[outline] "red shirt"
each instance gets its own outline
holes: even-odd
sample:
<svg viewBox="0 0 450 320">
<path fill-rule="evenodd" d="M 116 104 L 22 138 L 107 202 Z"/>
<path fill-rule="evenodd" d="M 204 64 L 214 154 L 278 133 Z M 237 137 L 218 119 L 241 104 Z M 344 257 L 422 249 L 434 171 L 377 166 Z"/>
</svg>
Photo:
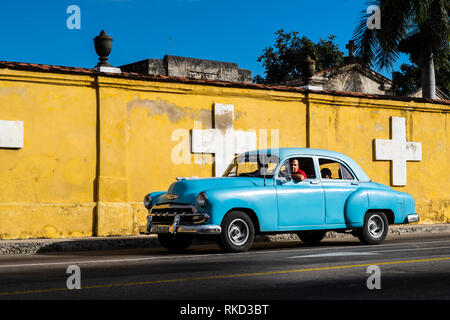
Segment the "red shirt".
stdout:
<svg viewBox="0 0 450 320">
<path fill-rule="evenodd" d="M 306 180 L 307 176 L 306 173 L 300 169 L 298 169 L 297 172 L 292 173 L 295 174 L 302 174 L 305 178 Z"/>
</svg>

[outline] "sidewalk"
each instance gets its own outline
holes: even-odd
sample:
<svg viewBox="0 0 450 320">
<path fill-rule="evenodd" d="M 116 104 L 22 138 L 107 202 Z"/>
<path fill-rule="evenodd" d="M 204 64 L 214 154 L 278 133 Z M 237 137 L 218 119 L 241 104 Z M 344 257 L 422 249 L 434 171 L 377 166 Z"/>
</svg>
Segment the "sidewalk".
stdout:
<svg viewBox="0 0 450 320">
<path fill-rule="evenodd" d="M 21 254 L 34 254 L 64 252 L 71 252 L 95 250 L 108 250 L 161 247 L 157 239 L 156 235 L 138 235 L 136 236 L 98 237 L 71 238 L 59 239 L 37 239 L 15 240 L 0 240 L 0 255 Z M 450 238 L 450 224 L 413 224 L 411 225 L 394 225 L 389 228 L 389 233 L 395 235 L 417 233 L 449 233 Z M 295 234 L 277 234 L 279 235 L 261 236 L 257 236 L 255 241 L 260 242 L 293 241 L 299 241 Z M 333 232 L 328 232 L 325 238 L 337 238 L 354 237 L 350 234 L 345 234 Z"/>
</svg>

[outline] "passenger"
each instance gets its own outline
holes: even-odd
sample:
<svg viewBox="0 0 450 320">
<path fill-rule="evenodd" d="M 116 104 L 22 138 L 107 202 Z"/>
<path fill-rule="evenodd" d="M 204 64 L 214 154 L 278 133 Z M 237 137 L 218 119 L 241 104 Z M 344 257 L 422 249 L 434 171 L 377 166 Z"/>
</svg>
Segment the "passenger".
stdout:
<svg viewBox="0 0 450 320">
<path fill-rule="evenodd" d="M 327 168 L 323 168 L 321 171 L 321 175 L 323 179 L 332 179 L 332 175 L 331 170 Z"/>
<path fill-rule="evenodd" d="M 299 160 L 297 159 L 290 159 L 291 176 L 293 180 L 298 181 L 302 181 L 306 179 L 307 179 L 307 177 L 306 173 L 302 170 L 300 168 Z"/>
</svg>

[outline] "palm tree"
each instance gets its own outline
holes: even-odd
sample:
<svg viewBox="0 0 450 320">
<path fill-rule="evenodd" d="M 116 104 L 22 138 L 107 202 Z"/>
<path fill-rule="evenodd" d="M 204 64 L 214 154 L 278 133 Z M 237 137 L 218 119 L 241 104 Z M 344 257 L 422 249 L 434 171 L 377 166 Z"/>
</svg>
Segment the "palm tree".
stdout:
<svg viewBox="0 0 450 320">
<path fill-rule="evenodd" d="M 373 0 L 367 5 L 374 5 L 379 8 L 381 21 L 380 28 L 368 28 L 367 21 L 373 13 L 363 12 L 359 22 L 355 29 L 353 34 L 357 48 L 356 55 L 369 65 L 375 64 L 379 69 L 391 69 L 400 52 L 408 53 L 411 61 L 418 65 L 422 70 L 421 78 L 423 98 L 435 98 L 434 57 L 440 53 L 449 50 L 449 38 L 448 13 L 450 9 L 450 0 Z"/>
</svg>

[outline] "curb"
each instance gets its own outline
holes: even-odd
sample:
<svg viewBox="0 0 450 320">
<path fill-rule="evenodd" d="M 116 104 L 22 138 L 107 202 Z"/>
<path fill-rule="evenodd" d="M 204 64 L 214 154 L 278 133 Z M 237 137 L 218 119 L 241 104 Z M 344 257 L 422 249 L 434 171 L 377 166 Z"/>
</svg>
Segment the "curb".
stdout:
<svg viewBox="0 0 450 320">
<path fill-rule="evenodd" d="M 138 235 L 136 236 L 98 237 L 75 238 L 63 239 L 38 239 L 16 240 L 0 240 L 0 255 L 25 254 L 36 254 L 65 252 L 73 252 L 103 250 L 133 249 L 140 248 L 154 248 L 161 247 L 157 239 L 156 235 Z M 416 225 L 396 225 L 389 228 L 389 235 L 396 235 L 418 233 L 441 233 L 450 232 L 450 224 L 418 224 Z M 275 235 L 262 235 L 256 237 L 255 242 L 300 241 L 296 234 L 277 234 Z M 354 238 L 350 233 L 338 233 L 330 230 L 324 238 Z"/>
<path fill-rule="evenodd" d="M 39 239 L 17 240 L 0 240 L 0 255 L 23 254 L 41 254 L 46 253 L 69 252 L 91 251 L 98 250 L 107 250 L 160 247 L 159 241 L 157 240 L 156 236 L 140 235 L 138 236 L 102 237 L 70 238 L 68 239 Z"/>
</svg>

